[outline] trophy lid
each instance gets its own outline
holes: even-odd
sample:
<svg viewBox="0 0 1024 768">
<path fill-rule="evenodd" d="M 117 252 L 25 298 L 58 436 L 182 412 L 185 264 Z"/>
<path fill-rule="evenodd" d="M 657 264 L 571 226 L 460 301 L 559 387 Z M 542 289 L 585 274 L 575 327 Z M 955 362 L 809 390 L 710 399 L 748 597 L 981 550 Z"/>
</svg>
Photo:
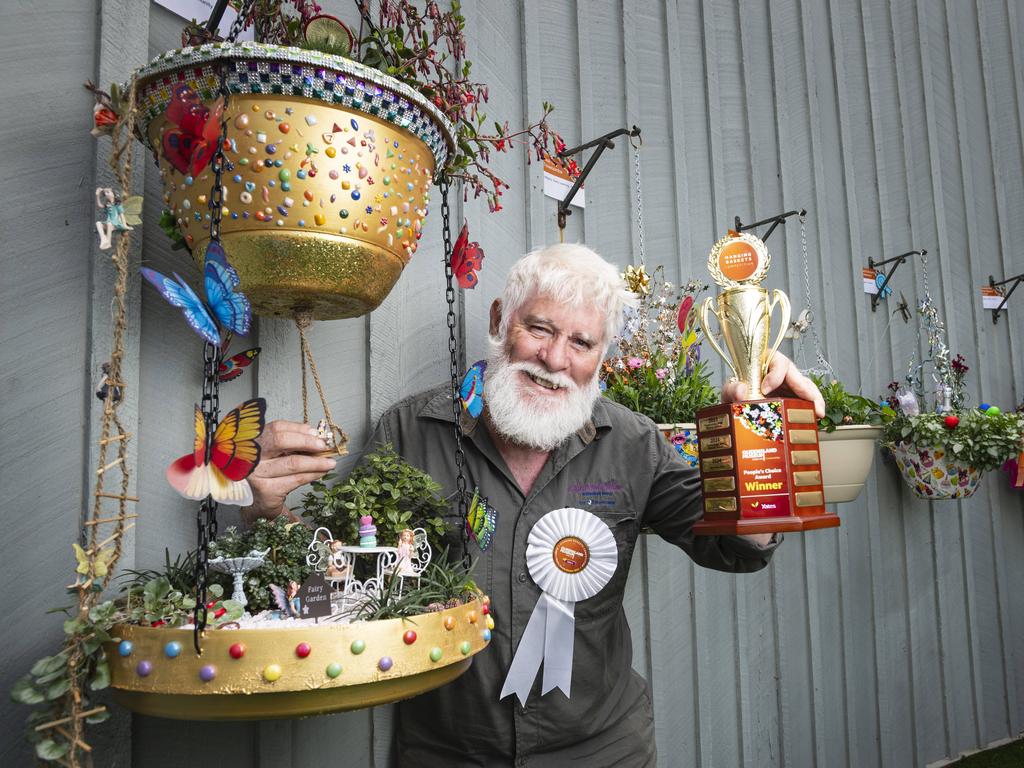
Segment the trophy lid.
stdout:
<svg viewBox="0 0 1024 768">
<path fill-rule="evenodd" d="M 708 257 L 708 270 L 717 284 L 724 288 L 758 285 L 766 278 L 771 259 L 766 244 L 760 239 L 752 235 L 729 230 L 728 234 L 715 243 Z"/>
</svg>

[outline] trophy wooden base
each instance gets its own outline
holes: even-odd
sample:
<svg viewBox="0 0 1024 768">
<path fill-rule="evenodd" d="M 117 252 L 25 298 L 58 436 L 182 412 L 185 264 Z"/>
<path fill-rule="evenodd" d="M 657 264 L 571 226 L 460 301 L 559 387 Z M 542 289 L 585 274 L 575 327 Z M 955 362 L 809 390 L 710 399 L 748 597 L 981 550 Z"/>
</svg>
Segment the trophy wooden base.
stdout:
<svg viewBox="0 0 1024 768">
<path fill-rule="evenodd" d="M 697 418 L 704 518 L 693 526 L 695 535 L 725 535 L 804 531 L 839 526 L 839 517 L 825 509 L 816 421 L 811 401 L 779 397 L 712 406 L 697 413 Z"/>
</svg>

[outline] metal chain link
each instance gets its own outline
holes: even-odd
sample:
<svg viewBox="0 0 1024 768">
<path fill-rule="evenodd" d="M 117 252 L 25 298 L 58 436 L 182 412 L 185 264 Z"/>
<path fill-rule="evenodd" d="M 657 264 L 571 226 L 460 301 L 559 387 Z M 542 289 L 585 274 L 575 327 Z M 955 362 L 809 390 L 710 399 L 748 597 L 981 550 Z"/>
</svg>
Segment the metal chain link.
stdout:
<svg viewBox="0 0 1024 768">
<path fill-rule="evenodd" d="M 640 262 L 640 266 L 645 266 L 645 237 L 643 215 L 643 205 L 641 181 L 640 154 L 639 150 L 631 141 L 630 144 L 632 148 L 634 157 L 637 210 L 638 247 Z"/>
<path fill-rule="evenodd" d="M 452 245 L 451 238 L 449 196 L 449 180 L 442 175 L 439 184 L 442 198 L 441 207 L 444 247 L 444 262 L 446 283 L 447 325 L 449 333 L 448 344 L 450 359 L 450 382 L 452 397 L 452 411 L 454 423 L 457 501 L 461 526 L 462 558 L 463 564 L 468 568 L 470 564 L 469 545 L 467 486 L 464 470 L 465 456 L 462 444 L 464 436 L 461 420 L 462 406 L 456 325 L 454 276 L 451 264 Z"/>
<path fill-rule="evenodd" d="M 800 228 L 801 248 L 803 264 L 803 275 L 805 298 L 805 304 L 808 311 L 809 327 L 814 346 L 816 361 L 816 367 L 808 372 L 837 379 L 834 370 L 824 355 L 821 341 L 814 322 L 814 314 L 811 308 L 811 297 L 806 219 L 803 214 L 798 217 Z M 800 342 L 801 358 L 803 358 L 803 350 L 804 342 L 801 336 Z"/>
<path fill-rule="evenodd" d="M 217 521 L 218 504 L 208 495 L 201 503 L 197 516 L 197 548 L 195 568 L 196 594 L 194 641 L 196 652 L 201 654 L 201 635 L 207 624 L 207 610 L 209 545 L 216 537 L 218 528 Z M 214 434 L 219 418 L 219 384 L 218 373 L 221 351 L 219 346 L 208 342 L 204 346 L 204 375 L 203 390 L 200 408 L 204 421 L 206 436 L 204 461 L 210 462 Z"/>
</svg>

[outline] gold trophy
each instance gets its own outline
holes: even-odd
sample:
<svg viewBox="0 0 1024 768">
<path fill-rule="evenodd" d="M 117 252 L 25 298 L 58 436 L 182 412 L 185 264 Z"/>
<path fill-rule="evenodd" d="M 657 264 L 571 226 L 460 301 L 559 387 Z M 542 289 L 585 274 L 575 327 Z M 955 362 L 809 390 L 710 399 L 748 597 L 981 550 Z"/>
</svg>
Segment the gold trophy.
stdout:
<svg viewBox="0 0 1024 768">
<path fill-rule="evenodd" d="M 730 232 L 713 246 L 708 261 L 709 272 L 723 290 L 716 299 L 706 298 L 700 309 L 700 322 L 710 343 L 726 362 L 736 378 L 747 384 L 749 400 L 709 407 L 697 412 L 697 419 L 704 516 L 693 528 L 696 535 L 740 534 L 803 530 L 839 526 L 839 517 L 825 510 L 815 414 L 811 401 L 789 397 L 763 395 L 761 381 L 788 328 L 791 314 L 788 297 L 779 289 L 770 292 L 759 285 L 766 277 L 771 258 L 764 242 L 753 235 Z M 724 351 L 708 325 L 711 313 L 717 318 L 725 347 Z M 771 340 L 771 314 L 780 307 L 780 323 L 775 339 Z"/>
</svg>

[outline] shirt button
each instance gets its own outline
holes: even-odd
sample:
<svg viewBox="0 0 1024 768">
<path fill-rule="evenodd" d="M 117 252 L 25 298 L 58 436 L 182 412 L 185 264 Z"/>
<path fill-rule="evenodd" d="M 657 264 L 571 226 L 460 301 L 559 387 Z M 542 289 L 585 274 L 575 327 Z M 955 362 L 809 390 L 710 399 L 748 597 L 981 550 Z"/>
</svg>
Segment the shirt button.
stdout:
<svg viewBox="0 0 1024 768">
<path fill-rule="evenodd" d="M 525 583 L 527 580 L 527 574 L 524 572 L 520 572 L 520 573 L 517 578 L 520 584 L 521 583 Z"/>
</svg>

